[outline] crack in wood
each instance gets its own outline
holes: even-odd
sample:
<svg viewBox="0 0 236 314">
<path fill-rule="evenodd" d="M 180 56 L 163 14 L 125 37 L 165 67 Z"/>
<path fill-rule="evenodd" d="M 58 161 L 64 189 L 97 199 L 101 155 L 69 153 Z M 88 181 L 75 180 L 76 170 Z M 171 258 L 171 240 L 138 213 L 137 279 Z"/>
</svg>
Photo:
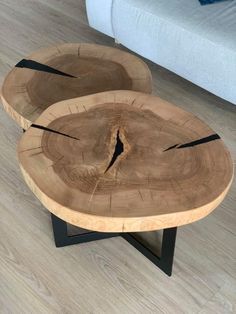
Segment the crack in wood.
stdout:
<svg viewBox="0 0 236 314">
<path fill-rule="evenodd" d="M 109 204 L 110 208 L 109 206 L 110 213 L 112 210 L 112 193 L 110 193 L 110 197 Z"/>
<path fill-rule="evenodd" d="M 43 153 L 43 151 L 42 151 L 35 153 L 31 154 L 31 157 L 39 155 Z"/>
<path fill-rule="evenodd" d="M 69 135 L 58 131 L 56 130 L 51 129 L 41 125 L 36 124 L 32 124 L 31 127 L 39 129 L 45 131 L 53 133 L 67 137 L 72 139 L 79 140 L 80 140 L 80 139 Z"/>
<path fill-rule="evenodd" d="M 112 158 L 107 168 L 104 173 L 106 173 L 112 166 L 115 162 L 119 155 L 121 155 L 124 151 L 124 147 L 123 143 L 120 138 L 119 133 L 120 132 L 119 129 L 117 130 L 116 143 L 114 153 Z"/>
<path fill-rule="evenodd" d="M 140 197 L 142 201 L 144 201 L 141 191 L 139 190 L 138 192 Z"/>
<path fill-rule="evenodd" d="M 89 200 L 89 202 L 90 204 L 92 200 L 96 190 L 100 181 L 100 179 L 98 179 L 96 183 L 92 193 Z"/>
<path fill-rule="evenodd" d="M 168 148 L 164 150 L 164 152 L 175 148 L 180 144 L 176 144 L 174 145 L 173 145 Z"/>
<path fill-rule="evenodd" d="M 18 152 L 21 153 L 28 152 L 29 151 L 41 148 L 44 146 L 39 146 L 37 147 L 31 148 L 20 151 Z"/>
</svg>

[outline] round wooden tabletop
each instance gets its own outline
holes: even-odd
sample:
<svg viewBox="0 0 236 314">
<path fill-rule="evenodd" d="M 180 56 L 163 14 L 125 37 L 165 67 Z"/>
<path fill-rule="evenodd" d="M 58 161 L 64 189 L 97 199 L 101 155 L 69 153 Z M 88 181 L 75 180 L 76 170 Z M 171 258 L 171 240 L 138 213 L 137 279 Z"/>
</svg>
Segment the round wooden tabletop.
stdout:
<svg viewBox="0 0 236 314">
<path fill-rule="evenodd" d="M 48 210 L 67 222 L 86 229 L 107 232 L 128 232 L 158 230 L 190 223 L 204 217 L 220 204 L 229 189 L 233 175 L 233 167 L 230 154 L 220 137 L 209 127 L 195 116 L 157 97 L 133 91 L 111 91 L 60 102 L 49 107 L 24 134 L 19 142 L 18 151 L 20 165 L 25 179 L 31 189 Z"/>
<path fill-rule="evenodd" d="M 17 64 L 7 76 L 3 84 L 1 97 L 4 108 L 9 114 L 23 129 L 27 129 L 39 116 L 45 109 L 56 102 L 64 100 L 110 90 L 132 90 L 150 93 L 152 88 L 152 83 L 151 74 L 147 66 L 141 59 L 119 49 L 93 44 L 64 44 L 39 50 Z"/>
</svg>

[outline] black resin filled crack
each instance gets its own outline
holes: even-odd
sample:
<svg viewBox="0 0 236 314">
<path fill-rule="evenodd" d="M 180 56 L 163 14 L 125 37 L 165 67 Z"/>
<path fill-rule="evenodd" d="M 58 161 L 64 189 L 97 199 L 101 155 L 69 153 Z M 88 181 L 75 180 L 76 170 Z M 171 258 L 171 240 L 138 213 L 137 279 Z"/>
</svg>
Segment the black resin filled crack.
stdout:
<svg viewBox="0 0 236 314">
<path fill-rule="evenodd" d="M 31 127 L 39 129 L 53 133 L 64 136 L 70 138 L 77 140 L 81 140 L 80 139 L 69 135 L 55 130 L 48 128 L 47 127 L 35 124 L 32 124 Z"/>
<path fill-rule="evenodd" d="M 68 74 L 64 72 L 58 70 L 49 66 L 38 62 L 33 60 L 29 60 L 23 59 L 15 65 L 15 67 L 22 68 L 26 68 L 38 71 L 45 72 L 58 75 L 74 78 L 76 78 L 75 76 Z"/>
<path fill-rule="evenodd" d="M 217 134 L 213 134 L 207 137 L 202 138 L 198 140 L 197 140 L 187 143 L 181 145 L 177 144 L 170 147 L 164 150 L 164 152 L 175 148 L 178 149 L 192 147 L 212 141 L 219 139 L 220 139 L 220 136 Z"/>
<path fill-rule="evenodd" d="M 122 154 L 124 150 L 124 146 L 120 138 L 119 133 L 119 129 L 117 132 L 116 143 L 115 150 L 112 158 L 106 170 L 105 169 L 105 173 L 110 169 L 115 162 L 118 157 L 118 156 Z"/>
</svg>

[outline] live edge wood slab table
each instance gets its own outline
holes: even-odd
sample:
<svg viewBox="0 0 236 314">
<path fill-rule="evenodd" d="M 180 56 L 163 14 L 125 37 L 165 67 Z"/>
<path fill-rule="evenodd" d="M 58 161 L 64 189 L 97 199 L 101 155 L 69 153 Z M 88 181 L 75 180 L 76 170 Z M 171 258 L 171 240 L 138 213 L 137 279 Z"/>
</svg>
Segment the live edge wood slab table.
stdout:
<svg viewBox="0 0 236 314">
<path fill-rule="evenodd" d="M 134 246 L 167 274 L 171 276 L 177 227 L 203 218 L 218 206 L 225 196 L 231 184 L 233 175 L 233 166 L 229 152 L 220 138 L 213 130 L 195 116 L 157 97 L 133 91 L 110 91 L 64 101 L 55 104 L 46 109 L 36 121 L 24 134 L 19 142 L 18 151 L 20 166 L 26 182 L 30 188 L 47 209 L 51 212 L 56 245 L 61 246 L 117 236 L 121 236 Z M 164 229 L 161 256 L 157 256 L 137 240 L 133 233 Z M 67 236 L 67 223 L 92 231 L 87 233 L 73 236 Z"/>
<path fill-rule="evenodd" d="M 148 93 L 150 93 L 152 88 L 152 80 L 151 73 L 146 64 L 140 59 L 131 54 L 118 49 L 94 44 L 75 43 L 73 44 L 63 44 L 38 50 L 29 56 L 17 63 L 4 80 L 1 93 L 1 100 L 6 111 L 23 129 L 27 129 L 40 115 L 45 109 L 56 102 L 64 100 L 110 90 L 133 90 Z"/>
</svg>

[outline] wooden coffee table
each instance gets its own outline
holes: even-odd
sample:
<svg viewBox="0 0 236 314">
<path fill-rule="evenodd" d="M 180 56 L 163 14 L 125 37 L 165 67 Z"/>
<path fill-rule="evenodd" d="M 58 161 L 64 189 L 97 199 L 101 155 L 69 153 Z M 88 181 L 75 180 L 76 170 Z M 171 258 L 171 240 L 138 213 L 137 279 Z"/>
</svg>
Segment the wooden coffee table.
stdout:
<svg viewBox="0 0 236 314">
<path fill-rule="evenodd" d="M 119 49 L 93 44 L 63 44 L 37 51 L 19 62 L 7 76 L 3 84 L 1 98 L 4 108 L 8 113 L 23 129 L 27 129 L 40 115 L 49 106 L 59 101 L 110 90 L 132 90 L 150 93 L 152 88 L 152 83 L 151 74 L 146 64 L 140 59 L 130 54 Z"/>
<path fill-rule="evenodd" d="M 209 127 L 195 116 L 157 97 L 132 91 L 111 91 L 60 102 L 49 107 L 22 136 L 18 148 L 19 161 L 25 180 L 30 188 L 47 209 L 51 212 L 56 245 L 61 246 L 117 236 L 121 236 L 134 246 L 167 274 L 171 276 L 177 227 L 197 221 L 212 212 L 223 200 L 231 184 L 233 175 L 233 167 L 230 154 L 220 137 Z M 132 233 L 164 229 L 161 257 L 157 256 L 137 240 Z M 81 235 L 67 236 L 66 222 L 92 231 Z"/>
</svg>

